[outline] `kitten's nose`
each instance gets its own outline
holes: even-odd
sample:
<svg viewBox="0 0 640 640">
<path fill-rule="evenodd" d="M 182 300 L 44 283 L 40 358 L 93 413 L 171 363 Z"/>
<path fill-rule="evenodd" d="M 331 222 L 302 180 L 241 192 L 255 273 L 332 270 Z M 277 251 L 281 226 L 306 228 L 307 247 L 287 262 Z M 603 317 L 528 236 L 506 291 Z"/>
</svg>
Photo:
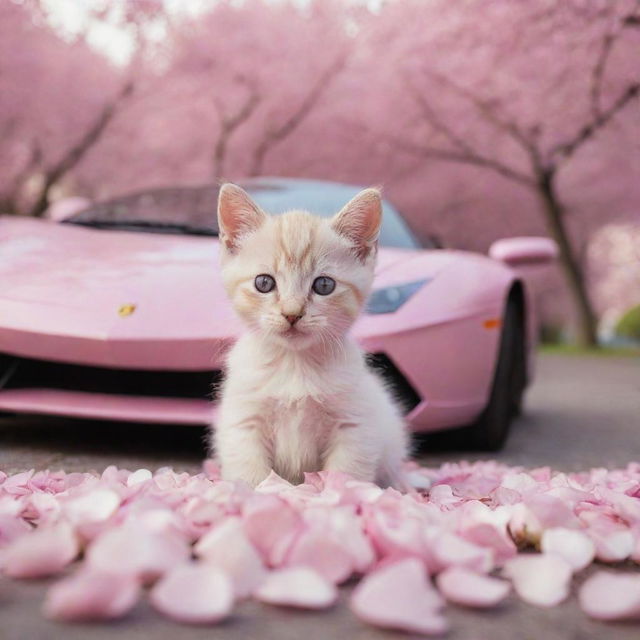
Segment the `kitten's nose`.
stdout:
<svg viewBox="0 0 640 640">
<path fill-rule="evenodd" d="M 302 318 L 303 314 L 296 315 L 292 315 L 283 313 L 282 315 L 284 316 L 291 326 L 294 326 L 299 319 Z"/>
</svg>

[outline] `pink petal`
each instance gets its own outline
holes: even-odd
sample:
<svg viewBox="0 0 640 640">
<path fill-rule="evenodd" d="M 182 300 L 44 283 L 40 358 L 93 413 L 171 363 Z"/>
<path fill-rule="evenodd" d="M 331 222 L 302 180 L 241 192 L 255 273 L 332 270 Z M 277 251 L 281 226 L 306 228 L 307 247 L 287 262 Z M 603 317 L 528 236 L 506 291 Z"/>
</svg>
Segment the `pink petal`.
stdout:
<svg viewBox="0 0 640 640">
<path fill-rule="evenodd" d="M 541 540 L 541 550 L 545 553 L 554 553 L 559 555 L 571 565 L 573 571 L 580 571 L 589 565 L 593 561 L 595 554 L 595 547 L 593 543 L 586 534 L 580 531 L 561 528 L 552 528 L 543 532 Z"/>
<path fill-rule="evenodd" d="M 57 496 L 47 493 L 34 493 L 29 496 L 25 496 L 24 507 L 21 514 L 22 518 L 26 519 L 39 526 L 56 522 L 59 518 L 61 508 L 59 500 Z"/>
<path fill-rule="evenodd" d="M 453 494 L 451 486 L 446 484 L 440 484 L 432 487 L 429 492 L 429 501 L 442 507 L 448 507 L 454 505 L 459 505 L 463 500 L 463 499 Z"/>
<path fill-rule="evenodd" d="M 423 564 L 415 558 L 409 558 L 377 570 L 364 578 L 354 590 L 350 605 L 353 612 L 362 620 L 373 625 L 385 628 L 425 634 L 443 634 L 448 628 L 448 622 L 439 612 L 443 605 L 443 600 L 428 581 Z"/>
<path fill-rule="evenodd" d="M 80 551 L 78 541 L 70 525 L 62 523 L 49 527 L 35 530 L 16 539 L 9 545 L 3 553 L 3 570 L 6 575 L 19 578 L 31 578 L 49 576 L 57 573 L 73 561 Z"/>
<path fill-rule="evenodd" d="M 580 521 L 569 506 L 560 499 L 548 494 L 534 495 L 527 496 L 526 502 L 514 505 L 511 519 L 509 523 L 509 531 L 516 542 L 521 545 L 539 545 L 542 533 L 545 529 L 558 527 L 575 529 L 580 527 Z"/>
<path fill-rule="evenodd" d="M 640 565 L 640 526 L 636 525 L 634 532 L 634 546 L 631 555 L 632 560 Z M 1 537 L 0 540 L 1 543 Z"/>
<path fill-rule="evenodd" d="M 334 585 L 312 569 L 305 567 L 294 567 L 272 571 L 263 583 L 254 593 L 254 597 L 265 603 L 311 609 L 324 609 L 334 604 L 338 597 L 338 593 Z"/>
<path fill-rule="evenodd" d="M 161 579 L 153 588 L 150 594 L 150 601 L 155 608 L 165 615 L 177 621 L 194 624 L 214 623 L 224 619 L 231 613 L 234 601 L 231 581 L 222 570 L 207 564 L 184 564 L 174 568 Z"/>
<path fill-rule="evenodd" d="M 476 545 L 455 534 L 446 532 L 437 534 L 431 548 L 432 550 L 434 559 L 438 564 L 437 571 L 450 566 L 463 566 L 478 572 L 487 573 L 493 568 L 493 554 L 491 549 Z"/>
<path fill-rule="evenodd" d="M 303 525 L 300 515 L 290 506 L 278 497 L 271 495 L 261 495 L 254 498 L 246 505 L 243 516 L 245 531 L 252 544 L 259 550 L 267 564 L 272 567 L 281 565 L 294 541 L 302 529 Z"/>
<path fill-rule="evenodd" d="M 582 610 L 591 617 L 602 620 L 640 620 L 640 575 L 634 574 L 628 574 L 600 571 L 588 579 L 581 587 L 579 593 L 579 600 Z"/>
<path fill-rule="evenodd" d="M 357 515 L 351 506 L 342 506 L 328 510 L 330 532 L 336 540 L 340 541 L 351 557 L 354 571 L 364 573 L 372 566 L 376 559 L 376 555 L 371 542 L 364 532 L 362 518 Z"/>
<path fill-rule="evenodd" d="M 29 533 L 32 529 L 30 525 L 21 518 L 14 515 L 0 513 L 0 549 L 19 537 Z"/>
<path fill-rule="evenodd" d="M 144 580 L 153 580 L 187 559 L 189 555 L 189 549 L 186 541 L 175 535 L 154 533 L 130 525 L 106 531 L 89 546 L 86 556 L 87 565 L 96 570 L 134 575 Z"/>
<path fill-rule="evenodd" d="M 493 552 L 496 564 L 501 565 L 506 561 L 516 556 L 517 550 L 513 542 L 504 531 L 491 524 L 485 522 L 474 525 L 468 526 L 460 533 L 465 539 L 477 545 L 490 548 Z"/>
<path fill-rule="evenodd" d="M 150 470 L 142 468 L 144 469 L 139 469 L 128 476 L 126 483 L 128 487 L 130 487 L 147 481 L 152 479 L 152 474 Z"/>
<path fill-rule="evenodd" d="M 612 529 L 608 531 L 603 529 L 589 528 L 589 534 L 595 545 L 597 559 L 603 562 L 620 562 L 628 558 L 634 550 L 634 538 L 632 533 L 629 529 L 623 528 Z"/>
<path fill-rule="evenodd" d="M 96 488 L 82 495 L 66 500 L 63 504 L 63 512 L 73 525 L 79 525 L 100 522 L 105 520 L 112 516 L 119 506 L 121 501 L 120 496 L 113 490 L 102 488 Z"/>
<path fill-rule="evenodd" d="M 436 579 L 436 583 L 440 591 L 448 600 L 457 604 L 473 607 L 491 607 L 496 605 L 506 598 L 511 588 L 509 582 L 481 575 L 463 567 L 452 567 L 439 574 Z"/>
<path fill-rule="evenodd" d="M 236 598 L 246 598 L 256 589 L 266 576 L 266 570 L 260 556 L 248 539 L 244 531 L 241 518 L 233 517 L 222 523 L 203 536 L 194 547 L 195 553 L 209 564 L 217 567 L 225 571 L 232 581 Z"/>
<path fill-rule="evenodd" d="M 333 540 L 323 532 L 311 530 L 300 535 L 287 557 L 287 566 L 305 566 L 314 569 L 327 580 L 335 584 L 340 584 L 350 577 L 354 570 L 354 563 L 351 553 L 342 545 Z"/>
<path fill-rule="evenodd" d="M 295 487 L 291 483 L 284 479 L 272 470 L 271 470 L 268 476 L 254 488 L 256 492 L 265 494 L 272 493 L 280 493 L 283 491 L 289 490 Z"/>
<path fill-rule="evenodd" d="M 63 621 L 76 621 L 110 619 L 121 617 L 134 607 L 139 598 L 140 592 L 139 582 L 131 576 L 83 570 L 78 573 L 53 585 L 47 593 L 43 609 L 45 614 L 52 619 Z"/>
<path fill-rule="evenodd" d="M 504 568 L 505 574 L 512 579 L 515 590 L 522 599 L 531 604 L 544 607 L 556 606 L 568 596 L 572 569 L 571 565 L 558 555 L 537 555 L 521 555 L 508 561 Z"/>
<path fill-rule="evenodd" d="M 220 469 L 218 464 L 215 460 L 211 459 L 206 459 L 203 463 L 203 470 L 205 475 L 209 480 L 214 481 L 220 480 L 221 476 L 220 473 Z"/>
<path fill-rule="evenodd" d="M 365 506 L 363 510 L 364 519 L 367 535 L 380 555 L 403 556 L 422 556 L 426 553 L 424 535 L 424 523 L 413 515 L 406 512 L 405 505 L 396 497 L 391 494 L 386 494 L 373 504 Z"/>
</svg>

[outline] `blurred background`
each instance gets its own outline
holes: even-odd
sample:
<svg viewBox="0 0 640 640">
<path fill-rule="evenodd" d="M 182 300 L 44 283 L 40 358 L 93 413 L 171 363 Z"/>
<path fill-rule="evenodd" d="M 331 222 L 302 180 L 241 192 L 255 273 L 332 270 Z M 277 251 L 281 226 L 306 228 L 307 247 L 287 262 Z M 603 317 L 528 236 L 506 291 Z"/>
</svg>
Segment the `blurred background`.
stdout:
<svg viewBox="0 0 640 640">
<path fill-rule="evenodd" d="M 553 236 L 561 250 L 557 269 L 546 278 L 541 299 L 544 338 L 559 342 L 632 344 L 640 339 L 640 2 L 634 0 L 197 0 L 0 0 L 0 214 L 46 216 L 55 203 L 72 196 L 94 201 L 149 187 L 200 184 L 260 175 L 320 178 L 382 187 L 421 239 L 484 253 L 492 241 L 504 236 L 537 234 Z"/>
</svg>

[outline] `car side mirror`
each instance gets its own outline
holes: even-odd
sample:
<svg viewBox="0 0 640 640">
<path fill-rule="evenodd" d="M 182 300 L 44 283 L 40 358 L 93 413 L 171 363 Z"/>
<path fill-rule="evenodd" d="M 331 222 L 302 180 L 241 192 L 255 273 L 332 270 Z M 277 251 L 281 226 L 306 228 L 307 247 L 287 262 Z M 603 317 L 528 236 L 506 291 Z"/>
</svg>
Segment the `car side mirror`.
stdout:
<svg viewBox="0 0 640 640">
<path fill-rule="evenodd" d="M 493 259 L 504 263 L 512 267 L 531 265 L 547 265 L 554 261 L 558 255 L 558 248 L 555 242 L 549 238 L 543 237 L 516 237 L 496 240 L 490 247 L 488 254 Z"/>
</svg>

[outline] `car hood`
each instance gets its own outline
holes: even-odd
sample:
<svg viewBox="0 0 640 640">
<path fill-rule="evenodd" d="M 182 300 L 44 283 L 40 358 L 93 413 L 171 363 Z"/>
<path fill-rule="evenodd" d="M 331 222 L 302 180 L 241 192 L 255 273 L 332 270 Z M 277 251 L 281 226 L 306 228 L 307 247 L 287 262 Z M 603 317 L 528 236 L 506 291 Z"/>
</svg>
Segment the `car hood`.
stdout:
<svg viewBox="0 0 640 640">
<path fill-rule="evenodd" d="M 94 297 L 113 303 L 136 302 L 130 297 L 143 295 L 165 299 L 170 289 L 173 300 L 178 301 L 184 295 L 192 296 L 200 285 L 210 299 L 219 300 L 223 292 L 218 269 L 218 241 L 207 237 L 101 230 L 66 224 L 59 224 L 41 220 L 0 218 L 0 277 L 2 281 L 0 296 L 6 298 L 42 302 L 71 307 L 85 307 Z M 376 285 L 386 286 L 389 281 L 414 277 L 411 258 L 425 254 L 423 250 L 386 248 L 380 248 L 376 270 Z M 438 270 L 450 260 L 431 252 L 433 271 Z M 186 284 L 186 289 L 173 285 Z"/>
<path fill-rule="evenodd" d="M 57 309 L 56 317 L 62 331 L 67 323 L 65 308 L 74 316 L 74 326 L 85 325 L 92 335 L 107 337 L 125 332 L 132 336 L 170 336 L 233 337 L 239 332 L 239 324 L 227 300 L 219 273 L 217 240 L 207 237 L 100 230 L 33 219 L 0 218 L 0 299 L 37 304 L 42 309 Z M 449 252 L 380 248 L 374 288 L 433 276 L 452 260 Z M 135 313 L 124 323 L 119 311 L 127 305 L 136 305 Z M 47 317 L 39 321 L 46 326 Z"/>
</svg>

